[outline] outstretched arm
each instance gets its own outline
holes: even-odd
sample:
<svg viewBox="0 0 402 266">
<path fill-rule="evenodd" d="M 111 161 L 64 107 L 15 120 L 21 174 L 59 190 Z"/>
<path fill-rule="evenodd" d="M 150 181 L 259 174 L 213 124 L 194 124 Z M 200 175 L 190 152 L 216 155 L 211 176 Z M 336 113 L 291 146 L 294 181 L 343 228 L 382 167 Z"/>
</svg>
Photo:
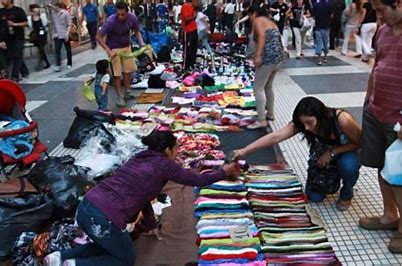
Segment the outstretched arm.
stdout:
<svg viewBox="0 0 402 266">
<path fill-rule="evenodd" d="M 261 149 L 264 148 L 271 146 L 289 138 L 297 134 L 298 133 L 295 127 L 293 122 L 290 123 L 284 127 L 276 131 L 266 135 L 260 138 L 243 148 L 239 150 L 234 151 L 234 155 L 235 159 L 242 157 Z"/>
</svg>

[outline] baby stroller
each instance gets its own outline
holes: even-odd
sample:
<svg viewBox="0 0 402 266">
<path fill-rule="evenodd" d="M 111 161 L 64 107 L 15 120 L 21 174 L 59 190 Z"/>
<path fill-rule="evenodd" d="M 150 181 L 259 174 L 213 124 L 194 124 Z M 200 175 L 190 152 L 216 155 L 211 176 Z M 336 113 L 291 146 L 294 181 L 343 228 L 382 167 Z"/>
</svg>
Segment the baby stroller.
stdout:
<svg viewBox="0 0 402 266">
<path fill-rule="evenodd" d="M 38 140 L 38 133 L 37 122 L 32 120 L 25 109 L 26 103 L 26 97 L 21 87 L 15 82 L 8 80 L 0 80 L 0 121 L 2 125 L 0 128 L 0 141 L 3 146 L 5 140 L 9 140 L 13 138 L 17 138 L 22 135 L 28 136 L 31 140 L 29 154 L 23 154 L 21 153 L 19 157 L 11 156 L 3 151 L 7 150 L 2 146 L 0 148 L 0 174 L 4 175 L 9 180 L 9 175 L 17 166 L 21 169 L 25 169 L 31 166 L 40 159 L 40 155 L 44 153 L 47 155 L 47 147 Z M 19 123 L 27 126 L 16 129 L 10 129 L 6 127 L 16 121 L 22 122 Z"/>
</svg>

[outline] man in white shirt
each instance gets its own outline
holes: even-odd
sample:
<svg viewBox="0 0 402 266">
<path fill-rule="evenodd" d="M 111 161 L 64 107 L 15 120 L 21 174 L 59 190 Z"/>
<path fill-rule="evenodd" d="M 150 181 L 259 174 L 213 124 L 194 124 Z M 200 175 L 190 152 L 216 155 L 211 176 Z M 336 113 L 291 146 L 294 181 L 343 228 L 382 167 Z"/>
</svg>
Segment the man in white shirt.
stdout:
<svg viewBox="0 0 402 266">
<path fill-rule="evenodd" d="M 229 29 L 232 29 L 233 25 L 234 16 L 235 10 L 235 4 L 231 1 L 233 0 L 228 0 L 228 2 L 225 6 L 224 13 L 224 21 L 225 26 Z"/>
</svg>

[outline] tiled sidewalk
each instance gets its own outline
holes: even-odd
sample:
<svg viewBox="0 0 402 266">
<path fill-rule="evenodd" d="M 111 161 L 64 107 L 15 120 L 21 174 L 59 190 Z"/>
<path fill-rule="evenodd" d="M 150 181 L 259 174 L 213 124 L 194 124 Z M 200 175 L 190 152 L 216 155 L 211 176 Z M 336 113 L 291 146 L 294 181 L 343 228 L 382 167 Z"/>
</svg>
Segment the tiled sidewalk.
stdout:
<svg viewBox="0 0 402 266">
<path fill-rule="evenodd" d="M 359 228 L 358 223 L 359 217 L 375 215 L 380 215 L 382 211 L 382 202 L 377 179 L 376 170 L 362 167 L 360 171 L 360 176 L 355 189 L 355 195 L 351 207 L 345 212 L 338 211 L 335 207 L 335 202 L 338 196 L 337 194 L 330 196 L 321 203 L 311 205 L 319 211 L 328 228 L 328 236 L 341 262 L 347 265 L 402 265 L 402 255 L 394 255 L 388 251 L 387 247 L 392 231 L 367 231 Z M 306 62 L 306 67 L 302 67 L 303 63 L 294 64 L 293 58 L 282 71 L 277 74 L 274 83 L 276 120 L 271 124 L 274 130 L 279 129 L 290 121 L 294 107 L 303 96 L 312 95 L 323 100 L 326 105 L 344 108 L 352 113 L 358 121 L 361 121 L 362 106 L 365 89 L 357 86 L 348 76 L 352 73 L 369 73 L 369 66 L 350 57 L 334 56 L 348 64 L 348 66 L 323 66 L 318 68 Z M 280 146 L 286 160 L 305 183 L 307 173 L 307 167 L 308 149 L 306 141 L 301 141 L 302 137 L 299 135 L 291 139 L 283 142 Z M 301 87 L 291 78 L 295 76 L 310 80 L 313 75 L 319 82 L 319 93 L 311 92 L 311 88 Z M 346 88 L 337 88 L 333 91 L 325 91 L 327 87 L 342 86 L 336 77 L 340 74 L 350 83 L 349 90 L 342 92 Z M 313 51 L 306 51 L 306 56 L 313 56 Z M 309 95 L 304 91 L 310 91 Z"/>
</svg>

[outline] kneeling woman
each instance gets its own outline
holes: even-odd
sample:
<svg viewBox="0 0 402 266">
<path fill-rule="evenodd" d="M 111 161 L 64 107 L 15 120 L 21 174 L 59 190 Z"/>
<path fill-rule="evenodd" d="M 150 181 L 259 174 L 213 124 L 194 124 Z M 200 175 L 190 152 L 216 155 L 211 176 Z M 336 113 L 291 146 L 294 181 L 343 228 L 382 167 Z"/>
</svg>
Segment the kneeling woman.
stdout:
<svg viewBox="0 0 402 266">
<path fill-rule="evenodd" d="M 242 157 L 259 149 L 273 145 L 290 138 L 301 132 L 306 139 L 310 147 L 309 168 L 316 164 L 318 167 L 325 167 L 331 164 L 336 164 L 338 172 L 343 184 L 336 206 L 339 210 L 344 211 L 351 205 L 351 200 L 353 196 L 353 188 L 358 178 L 360 165 L 357 152 L 356 151 L 359 147 L 361 131 L 360 127 L 350 114 L 340 109 L 326 107 L 321 101 L 313 97 L 305 97 L 297 105 L 293 113 L 293 118 L 291 122 L 284 127 L 261 138 L 239 150 L 235 151 L 235 158 Z M 327 196 L 317 191 L 311 191 L 308 179 L 305 191 L 310 201 L 315 202 L 320 202 Z"/>
<path fill-rule="evenodd" d="M 141 140 L 149 148 L 133 157 L 110 177 L 104 180 L 87 193 L 77 209 L 76 218 L 79 226 L 94 242 L 65 251 L 52 253 L 45 258 L 45 262 L 49 265 L 73 265 L 106 265 L 110 266 L 121 265 L 133 266 L 135 259 L 133 244 L 129 234 L 125 229 L 126 225 L 134 222 L 138 213 L 142 211 L 145 223 L 149 229 L 157 228 L 154 215 L 150 201 L 157 197 L 162 189 L 169 180 L 185 185 L 196 186 L 205 186 L 226 178 L 235 178 L 240 174 L 234 163 L 224 166 L 219 170 L 202 174 L 198 174 L 190 170 L 184 169 L 175 162 L 176 152 L 176 138 L 171 132 L 155 131 Z"/>
</svg>

